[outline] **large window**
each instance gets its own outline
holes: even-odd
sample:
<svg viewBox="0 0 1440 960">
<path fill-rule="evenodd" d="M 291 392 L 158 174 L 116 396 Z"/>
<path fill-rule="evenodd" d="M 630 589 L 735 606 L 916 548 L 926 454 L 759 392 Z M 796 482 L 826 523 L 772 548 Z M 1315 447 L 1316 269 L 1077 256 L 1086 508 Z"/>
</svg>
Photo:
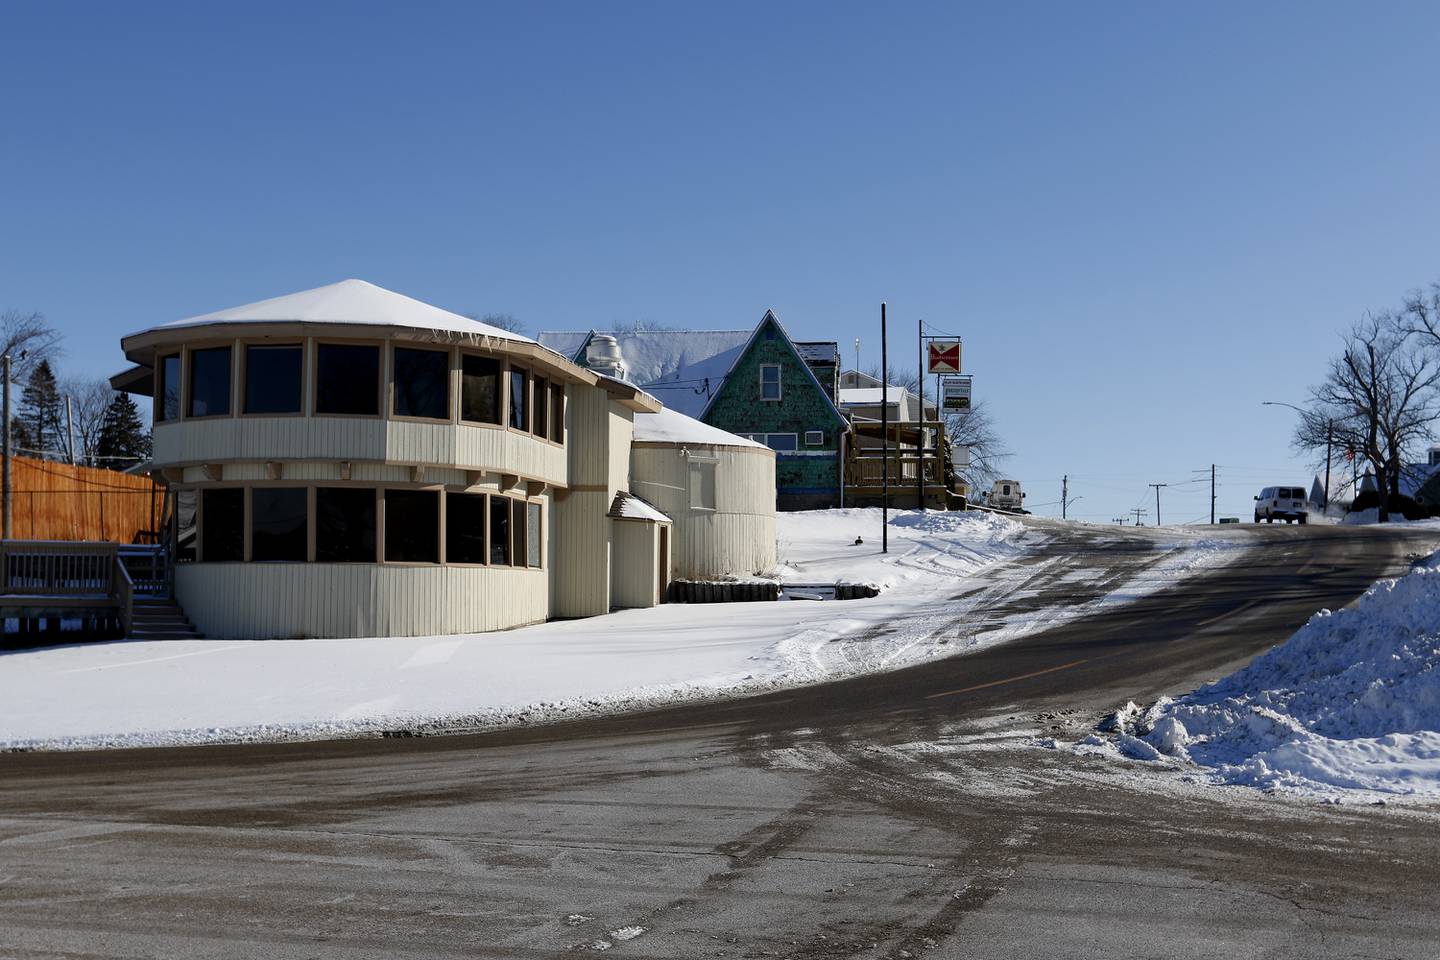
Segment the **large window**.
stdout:
<svg viewBox="0 0 1440 960">
<path fill-rule="evenodd" d="M 376 562 L 376 490 L 369 488 L 322 488 L 316 489 L 316 562 Z"/>
<path fill-rule="evenodd" d="M 548 416 L 549 382 L 543 378 L 536 377 L 533 381 L 533 397 L 532 426 L 534 434 L 539 437 L 544 438 L 548 435 L 550 427 Z"/>
<path fill-rule="evenodd" d="M 188 416 L 197 417 L 229 415 L 230 409 L 231 383 L 231 348 L 227 346 L 190 351 L 190 366 Z"/>
<path fill-rule="evenodd" d="M 393 414 L 399 416 L 439 419 L 449 419 L 449 353 L 441 351 L 395 347 L 394 352 L 394 389 Z"/>
<path fill-rule="evenodd" d="M 202 498 L 201 533 L 201 559 L 206 562 L 239 561 L 243 559 L 244 545 L 244 488 L 224 488 L 203 491 Z"/>
<path fill-rule="evenodd" d="M 551 427 L 550 440 L 562 444 L 564 440 L 564 423 L 565 389 L 563 384 L 555 383 L 551 385 Z"/>
<path fill-rule="evenodd" d="M 503 497 L 490 497 L 490 564 L 507 565 L 511 562 L 510 525 L 510 499 Z"/>
<path fill-rule="evenodd" d="M 781 366 L 772 364 L 765 364 L 760 366 L 760 398 L 764 401 L 778 401 L 782 399 Z"/>
<path fill-rule="evenodd" d="M 512 368 L 510 372 L 510 411 L 509 422 L 511 427 L 522 430 L 528 430 L 529 418 L 528 375 L 524 370 Z"/>
<path fill-rule="evenodd" d="M 307 489 L 300 488 L 255 487 L 251 492 L 251 560 L 256 561 L 305 561 L 307 557 Z"/>
<path fill-rule="evenodd" d="M 379 400 L 380 364 L 378 347 L 363 345 L 319 344 L 317 351 L 316 412 L 322 414 L 366 415 L 374 416 L 380 413 Z"/>
<path fill-rule="evenodd" d="M 385 508 L 385 560 L 393 562 L 439 563 L 439 495 L 433 491 L 397 490 L 391 489 L 384 492 Z"/>
<path fill-rule="evenodd" d="M 159 382 L 157 394 L 160 399 L 158 407 L 158 419 L 163 421 L 179 419 L 181 404 L 181 358 L 179 354 L 171 354 L 161 358 L 159 366 Z"/>
<path fill-rule="evenodd" d="M 448 563 L 485 564 L 487 560 L 485 530 L 488 505 L 488 498 L 485 494 L 448 493 L 446 507 L 446 559 Z"/>
<path fill-rule="evenodd" d="M 461 420 L 497 424 L 501 423 L 501 363 L 496 359 L 471 355 L 462 355 L 462 366 Z"/>
<path fill-rule="evenodd" d="M 511 561 L 514 566 L 526 566 L 529 551 L 528 544 L 527 516 L 526 511 L 527 504 L 525 500 L 513 499 L 509 501 L 512 509 L 512 548 Z"/>
<path fill-rule="evenodd" d="M 303 348 L 299 345 L 250 345 L 245 348 L 244 412 L 248 414 L 289 414 L 300 413 L 302 409 L 302 362 Z"/>
<path fill-rule="evenodd" d="M 527 505 L 528 521 L 528 533 L 527 542 L 528 546 L 527 561 L 529 567 L 536 568 L 542 565 L 542 555 L 541 504 L 530 501 Z"/>
</svg>

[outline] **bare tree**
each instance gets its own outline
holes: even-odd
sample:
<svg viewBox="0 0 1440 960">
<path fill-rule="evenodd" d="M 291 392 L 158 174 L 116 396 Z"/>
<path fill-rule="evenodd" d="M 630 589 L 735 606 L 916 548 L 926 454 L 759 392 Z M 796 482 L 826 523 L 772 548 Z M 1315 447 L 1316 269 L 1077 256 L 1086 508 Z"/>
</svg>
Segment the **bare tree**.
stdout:
<svg viewBox="0 0 1440 960">
<path fill-rule="evenodd" d="M 1440 414 L 1440 352 L 1418 341 L 1409 313 L 1384 313 L 1365 317 L 1343 337 L 1343 354 L 1331 360 L 1325 380 L 1311 391 L 1310 410 L 1302 418 L 1294 439 L 1296 446 L 1311 451 L 1324 447 L 1326 432 L 1332 429 L 1342 444 L 1364 456 L 1374 470 L 1380 496 L 1379 519 L 1388 520 L 1387 500 L 1400 491 L 1400 470 L 1418 443 L 1432 436 L 1432 424 Z"/>
<path fill-rule="evenodd" d="M 0 312 L 0 355 L 9 354 L 12 358 L 12 376 L 15 381 L 22 381 L 40 361 L 55 358 L 60 352 L 61 334 L 52 327 L 41 313 L 8 309 Z"/>
<path fill-rule="evenodd" d="M 107 410 L 116 393 L 105 379 L 68 379 L 61 382 L 60 389 L 62 395 L 70 398 L 74 428 L 75 446 L 74 455 L 77 463 L 90 466 L 100 465 L 97 458 L 101 432 Z"/>
<path fill-rule="evenodd" d="M 1011 454 L 1002 441 L 985 401 L 978 401 L 966 412 L 948 412 L 944 414 L 946 430 L 953 444 L 970 448 L 970 467 L 959 472 L 974 490 L 987 488 L 998 477 L 1004 462 Z"/>
<path fill-rule="evenodd" d="M 525 335 L 525 328 L 522 322 L 509 313 L 497 313 L 482 314 L 474 313 L 462 314 L 468 318 L 508 332 Z"/>
</svg>

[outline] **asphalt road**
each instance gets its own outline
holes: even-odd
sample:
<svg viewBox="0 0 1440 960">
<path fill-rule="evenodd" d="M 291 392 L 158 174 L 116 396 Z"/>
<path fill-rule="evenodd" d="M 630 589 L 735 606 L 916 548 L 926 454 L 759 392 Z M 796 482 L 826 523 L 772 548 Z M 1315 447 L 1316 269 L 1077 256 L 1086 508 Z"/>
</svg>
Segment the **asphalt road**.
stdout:
<svg viewBox="0 0 1440 960">
<path fill-rule="evenodd" d="M 1233 564 L 1136 601 L 999 647 L 902 671 L 738 701 L 500 734 L 203 749 L 0 755 L 0 957 L 548 957 L 585 950 L 643 957 L 1432 957 L 1440 955 L 1434 893 L 1440 886 L 1440 817 L 1424 809 L 1332 806 L 1193 783 L 1180 774 L 1035 747 L 1035 736 L 1079 739 L 1108 708 L 1192 688 L 1288 635 L 1316 609 L 1342 605 L 1434 544 L 1401 530 L 1312 527 L 1225 531 L 1257 542 Z M 1064 577 L 1064 558 L 1102 551 L 1118 576 L 1154 560 L 1149 541 L 1138 531 L 1121 540 L 1058 532 L 1024 590 L 991 605 L 996 616 L 1055 601 L 1082 603 L 1104 587 Z"/>
</svg>

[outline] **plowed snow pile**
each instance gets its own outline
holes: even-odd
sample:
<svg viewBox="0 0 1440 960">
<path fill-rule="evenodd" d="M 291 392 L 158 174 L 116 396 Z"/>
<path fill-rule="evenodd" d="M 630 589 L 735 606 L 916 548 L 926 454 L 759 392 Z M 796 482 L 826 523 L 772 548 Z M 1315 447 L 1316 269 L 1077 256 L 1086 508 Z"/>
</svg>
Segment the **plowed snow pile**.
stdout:
<svg viewBox="0 0 1440 960">
<path fill-rule="evenodd" d="M 1165 697 L 1144 713 L 1130 703 L 1107 723 L 1115 738 L 1090 737 L 1077 750 L 1115 750 L 1132 759 L 1189 761 L 1209 769 L 1217 782 L 1327 794 L 1343 789 L 1382 794 L 1440 797 L 1440 565 L 1439 554 L 1403 578 L 1378 582 L 1352 608 L 1319 612 L 1291 638 L 1228 677 L 1175 701 Z"/>
</svg>

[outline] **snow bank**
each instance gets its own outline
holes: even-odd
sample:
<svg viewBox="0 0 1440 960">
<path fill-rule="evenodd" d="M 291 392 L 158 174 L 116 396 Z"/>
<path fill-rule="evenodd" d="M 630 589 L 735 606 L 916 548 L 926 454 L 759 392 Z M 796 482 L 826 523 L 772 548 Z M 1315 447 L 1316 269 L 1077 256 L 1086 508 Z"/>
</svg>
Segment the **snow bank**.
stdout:
<svg viewBox="0 0 1440 960">
<path fill-rule="evenodd" d="M 1326 794 L 1341 790 L 1440 798 L 1440 570 L 1440 554 L 1403 578 L 1378 582 L 1352 608 L 1319 612 L 1289 640 L 1252 661 L 1246 668 L 1178 700 L 1164 698 L 1145 712 L 1129 704 L 1106 722 L 1114 740 L 1093 737 L 1078 748 L 1110 749 L 1137 760 L 1186 761 L 1208 768 L 1216 782 Z"/>
</svg>

